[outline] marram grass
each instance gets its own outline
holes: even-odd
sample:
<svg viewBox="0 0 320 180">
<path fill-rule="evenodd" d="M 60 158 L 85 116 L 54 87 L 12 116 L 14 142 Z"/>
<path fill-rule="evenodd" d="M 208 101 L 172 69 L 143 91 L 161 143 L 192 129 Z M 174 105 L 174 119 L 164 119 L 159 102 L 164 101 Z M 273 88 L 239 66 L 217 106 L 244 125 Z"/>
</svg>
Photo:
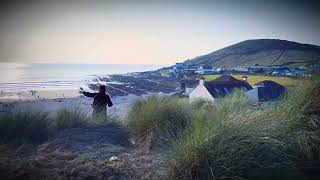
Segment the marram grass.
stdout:
<svg viewBox="0 0 320 180">
<path fill-rule="evenodd" d="M 319 170 L 320 146 L 319 110 L 320 108 L 320 82 L 318 78 L 311 80 L 306 80 L 294 89 L 289 91 L 281 101 L 276 104 L 267 106 L 259 107 L 252 105 L 238 92 L 226 98 L 218 105 L 207 111 L 200 111 L 194 114 L 182 137 L 175 140 L 171 151 L 171 155 L 166 164 L 168 171 L 168 175 L 170 179 L 305 179 L 314 178 L 315 174 Z M 310 173 L 310 169 L 315 170 Z"/>
<path fill-rule="evenodd" d="M 6 143 L 23 143 L 31 141 L 36 142 L 41 142 L 45 140 L 52 135 L 53 131 L 51 127 L 50 119 L 48 117 L 48 113 L 39 111 L 27 110 L 15 109 L 14 111 L 6 113 L 1 113 L 0 118 L 0 141 Z"/>
<path fill-rule="evenodd" d="M 70 106 L 59 109 L 57 112 L 52 113 L 36 110 L 30 108 L 22 109 L 14 109 L 8 112 L 4 112 L 0 114 L 0 143 L 15 143 L 19 144 L 24 143 L 40 143 L 45 141 L 56 135 L 60 131 L 66 129 L 84 125 L 95 125 L 104 124 L 111 121 L 111 120 L 116 121 L 117 117 L 111 117 L 101 120 L 91 120 L 86 113 L 85 113 L 77 106 Z"/>
<path fill-rule="evenodd" d="M 166 141 L 178 136 L 183 132 L 188 123 L 190 119 L 191 113 L 191 106 L 189 106 L 188 101 L 184 99 L 180 99 L 175 97 L 166 97 L 150 96 L 145 99 L 135 102 L 132 107 L 128 115 L 129 122 L 128 126 L 136 136 L 143 138 L 147 138 L 149 135 L 154 144 L 166 144 Z"/>
<path fill-rule="evenodd" d="M 62 108 L 57 111 L 55 119 L 55 125 L 58 131 L 59 130 L 60 130 L 73 127 L 78 126 L 84 123 L 87 119 L 86 114 L 85 114 L 81 111 L 80 107 L 74 106 L 74 108 L 73 106 L 66 108 Z"/>
</svg>

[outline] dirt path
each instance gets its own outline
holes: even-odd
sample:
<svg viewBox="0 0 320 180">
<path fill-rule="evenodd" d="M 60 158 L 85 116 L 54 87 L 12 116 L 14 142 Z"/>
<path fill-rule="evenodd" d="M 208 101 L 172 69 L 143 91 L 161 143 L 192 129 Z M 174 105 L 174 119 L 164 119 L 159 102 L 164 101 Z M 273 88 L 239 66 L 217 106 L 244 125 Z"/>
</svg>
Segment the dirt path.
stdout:
<svg viewBox="0 0 320 180">
<path fill-rule="evenodd" d="M 49 143 L 47 147 L 54 150 L 58 149 L 75 153 L 84 154 L 90 154 L 94 158 L 109 158 L 118 154 L 130 151 L 131 145 L 129 141 L 129 134 L 127 130 L 122 126 L 116 123 L 111 123 L 102 126 L 92 127 L 85 127 L 73 128 L 65 130 L 59 133 L 57 137 Z"/>
<path fill-rule="evenodd" d="M 149 179 L 164 179 L 165 171 L 163 168 L 162 163 L 165 158 L 164 154 L 153 152 L 149 152 L 145 146 L 139 146 L 131 144 L 129 140 L 129 133 L 124 127 L 116 123 L 111 123 L 106 125 L 94 127 L 82 127 L 67 129 L 59 133 L 55 138 L 48 142 L 36 147 L 22 146 L 13 150 L 7 147 L 0 146 L 0 175 L 1 179 L 66 179 L 110 179 L 114 180 Z"/>
</svg>

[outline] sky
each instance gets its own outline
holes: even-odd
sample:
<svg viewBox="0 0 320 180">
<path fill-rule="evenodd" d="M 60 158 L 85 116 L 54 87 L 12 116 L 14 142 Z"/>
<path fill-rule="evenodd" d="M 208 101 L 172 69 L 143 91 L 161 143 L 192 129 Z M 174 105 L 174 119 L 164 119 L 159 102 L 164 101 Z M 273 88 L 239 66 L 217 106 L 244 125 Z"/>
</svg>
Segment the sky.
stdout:
<svg viewBox="0 0 320 180">
<path fill-rule="evenodd" d="M 191 1 L 187 0 L 181 1 L 175 0 L 155 1 L 151 0 L 145 1 L 123 1 L 71 0 L 61 1 L 31 0 L 27 1 L 19 0 L 0 2 L 0 62 L 47 63 L 76 63 L 121 64 L 171 64 L 203 55 L 239 42 L 250 39 L 282 39 L 304 43 L 320 45 L 320 5 L 316 1 L 274 0 L 245 0 L 205 1 L 201 0 Z"/>
</svg>

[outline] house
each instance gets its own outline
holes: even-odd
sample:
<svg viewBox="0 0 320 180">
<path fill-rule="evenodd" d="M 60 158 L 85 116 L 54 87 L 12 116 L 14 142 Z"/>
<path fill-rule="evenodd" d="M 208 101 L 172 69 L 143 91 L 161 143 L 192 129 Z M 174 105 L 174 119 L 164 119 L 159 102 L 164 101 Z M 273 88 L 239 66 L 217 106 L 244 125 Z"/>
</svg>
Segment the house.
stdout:
<svg viewBox="0 0 320 180">
<path fill-rule="evenodd" d="M 183 73 L 184 71 L 184 67 L 183 63 L 176 63 L 176 64 L 173 69 L 174 73 Z"/>
<path fill-rule="evenodd" d="M 220 73 L 224 71 L 224 69 L 220 68 L 215 68 L 214 70 L 213 68 L 213 73 L 216 74 Z"/>
<path fill-rule="evenodd" d="M 249 67 L 248 70 L 250 73 L 263 73 L 264 72 L 263 68 L 259 67 Z"/>
<path fill-rule="evenodd" d="M 242 80 L 247 82 L 248 78 L 248 76 L 244 75 L 242 76 Z"/>
<path fill-rule="evenodd" d="M 280 69 L 279 70 L 275 70 L 270 74 L 280 76 L 286 75 L 285 74 L 284 70 Z"/>
<path fill-rule="evenodd" d="M 307 75 L 307 69 L 302 67 L 303 68 L 299 67 L 301 68 L 293 68 L 291 71 L 294 76 L 305 76 L 306 73 Z"/>
<path fill-rule="evenodd" d="M 285 87 L 273 81 L 265 80 L 254 85 L 252 89 L 246 92 L 246 94 L 250 100 L 255 101 L 259 101 L 261 102 L 266 101 L 270 101 L 277 100 L 282 97 L 286 89 Z"/>
<path fill-rule="evenodd" d="M 203 65 L 199 67 L 197 72 L 199 72 L 197 73 L 203 75 L 208 74 L 206 75 L 210 74 L 213 74 L 213 67 L 208 65 Z"/>
<path fill-rule="evenodd" d="M 248 73 L 249 72 L 249 68 L 245 67 L 234 67 L 236 68 L 232 68 L 230 69 L 234 72 L 244 73 Z"/>
<path fill-rule="evenodd" d="M 188 74 L 194 74 L 192 75 L 196 74 L 197 69 L 198 71 L 198 66 L 193 64 L 187 64 L 186 68 L 185 69 L 185 73 Z"/>
<path fill-rule="evenodd" d="M 182 91 L 182 94 L 188 96 L 189 96 L 192 91 L 196 88 L 199 83 L 199 80 L 193 79 L 184 79 L 180 81 L 180 87 Z"/>
<path fill-rule="evenodd" d="M 280 68 L 276 69 L 272 72 L 272 75 L 276 75 L 281 76 L 287 75 L 287 73 L 290 73 L 290 69 L 285 67 L 284 68 Z"/>
<path fill-rule="evenodd" d="M 208 81 L 200 80 L 198 86 L 191 92 L 189 96 L 189 100 L 192 101 L 196 99 L 203 99 L 208 100 L 214 102 L 216 98 L 221 98 L 231 93 L 236 89 L 239 89 L 245 91 L 251 90 L 252 88 L 246 81 L 242 81 L 235 78 L 229 75 L 223 75 L 212 81 Z"/>
</svg>

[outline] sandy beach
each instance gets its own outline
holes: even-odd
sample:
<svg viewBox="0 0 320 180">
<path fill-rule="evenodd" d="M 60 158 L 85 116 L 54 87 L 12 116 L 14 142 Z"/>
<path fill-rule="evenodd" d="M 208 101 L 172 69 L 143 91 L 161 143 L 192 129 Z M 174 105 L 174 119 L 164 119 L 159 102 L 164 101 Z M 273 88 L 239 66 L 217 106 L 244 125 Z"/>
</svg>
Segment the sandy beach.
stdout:
<svg viewBox="0 0 320 180">
<path fill-rule="evenodd" d="M 118 117 L 121 119 L 125 118 L 132 104 L 137 100 L 152 94 L 156 94 L 169 95 L 177 91 L 180 82 L 173 76 L 163 76 L 160 71 L 156 70 L 156 71 L 139 72 L 133 73 L 108 75 L 104 76 L 97 76 L 89 81 L 84 80 L 77 84 L 73 84 L 73 79 L 64 79 L 57 81 L 49 78 L 44 81 L 36 80 L 40 82 L 33 80 L 25 81 L 23 78 L 20 83 L 3 83 L 0 87 L 0 113 L 6 113 L 16 108 L 24 110 L 27 109 L 39 110 L 49 112 L 55 112 L 62 108 L 78 107 L 89 116 L 91 115 L 92 109 L 91 105 L 94 99 L 85 97 L 79 93 L 80 88 L 81 88 L 89 92 L 97 92 L 100 85 L 106 85 L 107 93 L 110 95 L 114 105 L 107 110 L 109 115 Z M 67 69 L 71 71 L 73 69 Z"/>
<path fill-rule="evenodd" d="M 91 105 L 93 100 L 92 98 L 85 97 L 80 95 L 77 90 L 73 89 L 67 90 L 43 90 L 37 91 L 36 95 L 32 96 L 29 91 L 13 92 L 2 92 L 0 96 L 0 112 L 7 112 L 17 108 L 25 110 L 26 109 L 38 110 L 50 112 L 54 112 L 62 108 L 78 107 L 89 116 L 91 115 L 92 109 Z M 116 116 L 122 119 L 126 117 L 131 105 L 137 100 L 143 98 L 142 96 L 138 96 L 132 94 L 125 96 L 115 96 L 111 97 L 114 105 L 108 108 L 108 115 Z"/>
</svg>

